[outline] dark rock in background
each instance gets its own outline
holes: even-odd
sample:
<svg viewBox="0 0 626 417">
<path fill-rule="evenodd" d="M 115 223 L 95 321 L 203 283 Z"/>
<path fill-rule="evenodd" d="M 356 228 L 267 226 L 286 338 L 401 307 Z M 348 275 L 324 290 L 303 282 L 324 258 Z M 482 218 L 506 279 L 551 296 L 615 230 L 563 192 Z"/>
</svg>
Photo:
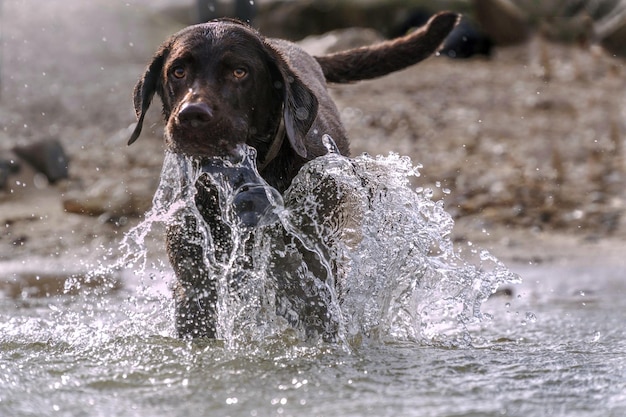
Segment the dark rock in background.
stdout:
<svg viewBox="0 0 626 417">
<path fill-rule="evenodd" d="M 294 40 L 300 40 L 307 36 L 322 34 L 333 30 L 354 27 L 369 28 L 374 29 L 389 37 L 394 29 L 410 15 L 411 11 L 417 8 L 423 8 L 433 12 L 440 10 L 452 10 L 464 13 L 469 13 L 469 5 L 467 1 L 459 0 L 442 0 L 435 2 L 423 0 L 377 0 L 373 1 L 343 0 L 339 1 L 327 0 L 313 0 L 303 1 L 279 0 L 261 3 L 256 10 L 256 17 L 252 23 L 265 35 L 271 37 L 278 37 Z M 205 0 L 197 0 L 198 5 L 194 5 L 194 11 L 185 13 L 178 9 L 174 10 L 172 15 L 179 16 L 192 16 L 184 22 L 188 24 L 206 20 L 206 15 L 198 16 L 197 8 L 202 6 L 203 10 L 207 5 L 197 6 L 201 3 L 212 2 Z M 243 12 L 230 8 L 226 8 L 219 2 L 214 1 L 216 10 L 212 17 L 224 16 L 233 17 Z"/>
<path fill-rule="evenodd" d="M 509 1 L 497 0 L 473 0 L 473 9 L 474 15 L 483 30 L 494 40 L 496 44 L 504 46 L 509 45 L 519 44 L 528 40 L 531 30 L 527 15 L 518 7 L 513 3 Z"/>
<path fill-rule="evenodd" d="M 481 26 L 494 40 L 496 44 L 503 46 L 519 44 L 528 40 L 533 33 L 537 33 L 546 39 L 560 43 L 598 44 L 611 54 L 626 58 L 626 0 L 573 0 L 556 2 L 525 0 L 472 0 L 474 16 Z"/>
<path fill-rule="evenodd" d="M 63 147 L 59 141 L 54 139 L 47 139 L 22 146 L 16 146 L 13 150 L 15 154 L 30 165 L 37 171 L 45 175 L 49 182 L 52 184 L 62 179 L 67 179 L 69 176 L 69 159 L 66 154 Z"/>
<path fill-rule="evenodd" d="M 230 8 L 225 7 L 225 4 L 217 0 L 195 0 L 195 21 L 201 23 L 222 16 L 236 17 L 240 20 L 248 22 L 252 22 L 256 15 L 258 7 L 256 2 L 248 0 L 235 0 Z"/>
<path fill-rule="evenodd" d="M 626 2 L 624 2 L 621 12 L 606 17 L 598 21 L 595 26 L 595 30 L 602 46 L 610 53 L 621 57 L 626 58 Z"/>
<path fill-rule="evenodd" d="M 0 155 L 0 190 L 5 188 L 9 177 L 15 173 L 19 172 L 20 168 L 19 162 L 14 158 L 7 155 Z"/>
<path fill-rule="evenodd" d="M 494 41 L 475 24 L 468 19 L 464 17 L 459 24 L 450 34 L 447 38 L 440 53 L 451 58 L 469 58 L 476 55 L 491 56 L 494 45 Z"/>
</svg>

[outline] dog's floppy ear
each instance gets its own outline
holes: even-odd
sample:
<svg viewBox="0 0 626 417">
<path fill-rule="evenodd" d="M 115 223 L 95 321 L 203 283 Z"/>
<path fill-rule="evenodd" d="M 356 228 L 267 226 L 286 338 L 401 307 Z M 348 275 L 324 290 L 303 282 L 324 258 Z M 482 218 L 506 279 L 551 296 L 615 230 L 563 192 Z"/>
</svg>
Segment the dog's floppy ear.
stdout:
<svg viewBox="0 0 626 417">
<path fill-rule="evenodd" d="M 306 137 L 317 115 L 319 103 L 315 95 L 296 74 L 290 67 L 287 60 L 283 58 L 281 53 L 269 45 L 266 44 L 270 57 L 269 61 L 270 65 L 275 67 L 272 72 L 274 77 L 279 77 L 279 80 L 274 80 L 275 85 L 279 84 L 282 89 L 283 99 L 283 117 L 286 133 L 291 146 L 300 157 L 307 158 Z"/>
<path fill-rule="evenodd" d="M 285 81 L 284 110 L 283 114 L 286 132 L 291 145 L 298 155 L 304 158 L 307 158 L 306 137 L 317 115 L 318 107 L 318 101 L 312 91 L 305 86 L 299 78 L 294 74 L 286 76 Z"/>
<path fill-rule="evenodd" d="M 150 105 L 154 95 L 158 88 L 160 77 L 166 53 L 166 49 L 162 47 L 157 53 L 147 68 L 142 78 L 136 83 L 134 90 L 134 108 L 138 120 L 135 128 L 128 142 L 128 146 L 135 142 L 140 135 L 145 115 Z"/>
</svg>

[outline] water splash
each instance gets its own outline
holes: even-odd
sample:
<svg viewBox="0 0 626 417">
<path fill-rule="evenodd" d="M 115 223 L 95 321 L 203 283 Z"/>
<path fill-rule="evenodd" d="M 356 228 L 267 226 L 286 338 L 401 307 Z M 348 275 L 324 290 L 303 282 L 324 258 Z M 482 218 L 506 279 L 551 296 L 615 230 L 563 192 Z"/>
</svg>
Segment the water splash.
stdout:
<svg viewBox="0 0 626 417">
<path fill-rule="evenodd" d="M 517 277 L 487 251 L 480 252 L 480 265 L 466 263 L 455 249 L 451 239 L 454 222 L 440 201 L 432 201 L 428 193 L 415 191 L 410 184 L 411 177 L 419 176 L 419 166 L 414 166 L 409 158 L 393 154 L 375 157 L 364 155 L 354 158 L 341 157 L 331 137 L 325 136 L 323 141 L 329 152 L 304 166 L 283 196 L 265 183 L 255 168 L 255 149 L 243 147 L 236 158 L 200 161 L 174 154 L 166 154 L 159 187 L 145 221 L 130 232 L 124 241 L 127 264 L 146 263 L 144 240 L 154 224 L 176 225 L 193 229 L 186 244 L 201 246 L 201 267 L 206 269 L 216 288 L 218 320 L 214 334 L 230 346 L 293 333 L 297 339 L 310 338 L 312 334 L 350 344 L 365 338 L 387 341 L 415 341 L 425 343 L 472 343 L 467 326 L 485 319 L 480 309 L 482 303 L 503 283 L 517 282 Z M 206 208 L 198 209 L 198 185 L 212 188 L 218 195 L 214 212 L 223 226 L 217 232 L 214 221 L 207 221 Z"/>
</svg>

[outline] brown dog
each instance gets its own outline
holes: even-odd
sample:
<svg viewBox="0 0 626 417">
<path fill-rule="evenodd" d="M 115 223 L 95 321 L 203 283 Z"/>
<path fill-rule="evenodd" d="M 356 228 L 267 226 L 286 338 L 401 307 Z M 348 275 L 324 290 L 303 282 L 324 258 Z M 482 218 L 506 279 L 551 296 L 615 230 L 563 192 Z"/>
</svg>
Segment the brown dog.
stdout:
<svg viewBox="0 0 626 417">
<path fill-rule="evenodd" d="M 161 98 L 166 125 L 165 140 L 168 151 L 201 158 L 230 156 L 239 145 L 244 143 L 256 149 L 258 170 L 264 179 L 281 193 L 285 191 L 301 167 L 307 162 L 328 152 L 321 139 L 324 134 L 330 135 L 343 155 L 349 155 L 348 140 L 336 107 L 327 91 L 326 82 L 345 83 L 378 77 L 417 63 L 434 53 L 457 23 L 458 15 L 444 11 L 432 17 L 424 27 L 406 36 L 374 45 L 320 57 L 312 57 L 295 44 L 284 40 L 266 38 L 250 27 L 236 20 L 223 19 L 189 27 L 179 32 L 162 44 L 134 90 L 134 103 L 138 122 L 128 144 L 138 139 L 146 112 L 155 93 Z M 202 257 L 202 249 L 189 242 L 197 236 L 195 219 L 185 218 L 186 226 L 172 227 L 168 233 L 168 252 L 177 277 L 177 331 L 181 335 L 215 337 L 215 284 L 199 261 Z M 219 206 L 208 187 L 199 185 L 196 200 L 208 225 L 219 223 Z M 319 315 L 325 313 L 318 311 L 306 311 L 300 313 Z M 213 236 L 214 240 L 227 240 L 226 236 Z M 224 230 L 222 226 L 211 230 Z"/>
</svg>

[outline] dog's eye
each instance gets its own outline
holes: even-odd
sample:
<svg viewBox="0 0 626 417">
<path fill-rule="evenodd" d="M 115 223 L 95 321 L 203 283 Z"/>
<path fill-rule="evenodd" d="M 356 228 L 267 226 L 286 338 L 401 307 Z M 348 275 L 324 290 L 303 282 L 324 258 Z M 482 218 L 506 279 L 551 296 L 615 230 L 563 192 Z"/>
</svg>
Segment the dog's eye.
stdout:
<svg viewBox="0 0 626 417">
<path fill-rule="evenodd" d="M 233 70 L 233 76 L 238 79 L 242 79 L 247 75 L 247 71 L 243 68 L 237 68 Z"/>
<path fill-rule="evenodd" d="M 185 68 L 180 66 L 173 68 L 172 75 L 176 78 L 181 79 L 185 77 L 186 73 Z"/>
</svg>

